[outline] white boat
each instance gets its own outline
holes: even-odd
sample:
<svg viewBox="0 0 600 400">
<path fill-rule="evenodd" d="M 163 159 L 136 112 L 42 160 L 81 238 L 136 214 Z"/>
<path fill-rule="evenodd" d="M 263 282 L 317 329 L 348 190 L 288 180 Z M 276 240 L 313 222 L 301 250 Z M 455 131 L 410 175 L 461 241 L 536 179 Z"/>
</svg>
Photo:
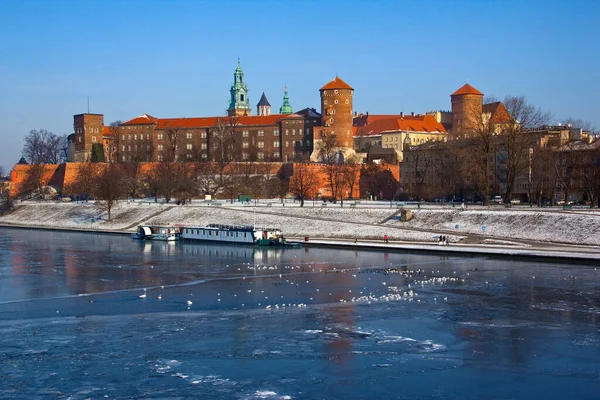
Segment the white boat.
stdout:
<svg viewBox="0 0 600 400">
<path fill-rule="evenodd" d="M 143 239 L 165 241 L 171 242 L 179 239 L 179 235 L 181 228 L 177 227 L 159 226 L 151 226 L 149 225 L 145 226 L 139 225 L 137 231 L 130 236 L 135 239 Z"/>
<path fill-rule="evenodd" d="M 285 240 L 280 229 L 270 228 L 256 228 L 252 226 L 237 226 L 227 225 L 209 224 L 208 226 L 202 227 L 192 227 L 190 226 L 181 228 L 181 238 L 188 240 L 209 241 L 214 242 L 233 243 L 269 246 L 281 245 L 285 244 Z"/>
</svg>

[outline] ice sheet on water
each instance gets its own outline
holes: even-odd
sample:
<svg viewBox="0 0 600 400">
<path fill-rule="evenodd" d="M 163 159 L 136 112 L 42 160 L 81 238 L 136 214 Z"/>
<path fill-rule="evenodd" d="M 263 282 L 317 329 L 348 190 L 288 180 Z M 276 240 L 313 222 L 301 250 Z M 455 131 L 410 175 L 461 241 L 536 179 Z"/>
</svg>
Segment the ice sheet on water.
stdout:
<svg viewBox="0 0 600 400">
<path fill-rule="evenodd" d="M 279 395 L 278 393 L 271 390 L 258 390 L 253 393 L 247 396 L 246 399 L 251 400 L 256 399 L 256 400 L 260 399 L 271 400 L 291 400 L 292 398 L 291 396 L 287 395 Z"/>
</svg>

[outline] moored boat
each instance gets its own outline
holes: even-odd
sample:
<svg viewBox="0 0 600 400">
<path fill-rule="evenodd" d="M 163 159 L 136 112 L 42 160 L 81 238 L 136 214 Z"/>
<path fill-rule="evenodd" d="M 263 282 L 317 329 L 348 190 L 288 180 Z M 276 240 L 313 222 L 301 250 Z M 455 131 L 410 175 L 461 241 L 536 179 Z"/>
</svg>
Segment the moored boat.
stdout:
<svg viewBox="0 0 600 400">
<path fill-rule="evenodd" d="M 189 226 L 181 228 L 181 238 L 187 240 L 208 241 L 217 242 L 246 244 L 264 246 L 272 246 L 285 245 L 285 239 L 280 229 L 272 228 L 258 228 L 251 226 L 237 226 L 229 225 L 209 224 L 208 226 L 200 227 L 195 227 Z"/>
<path fill-rule="evenodd" d="M 131 235 L 133 239 L 152 240 L 166 241 L 170 242 L 175 241 L 179 239 L 180 229 L 179 227 L 158 226 L 144 225 L 140 225 L 135 232 Z"/>
</svg>

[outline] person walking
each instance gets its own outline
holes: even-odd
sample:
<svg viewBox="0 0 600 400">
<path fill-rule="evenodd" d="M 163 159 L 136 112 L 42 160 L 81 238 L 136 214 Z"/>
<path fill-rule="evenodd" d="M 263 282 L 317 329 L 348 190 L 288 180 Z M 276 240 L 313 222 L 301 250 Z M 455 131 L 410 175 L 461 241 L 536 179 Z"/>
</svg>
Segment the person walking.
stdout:
<svg viewBox="0 0 600 400">
<path fill-rule="evenodd" d="M 388 235 L 386 234 L 385 233 L 383 238 L 385 243 L 389 243 Z"/>
</svg>

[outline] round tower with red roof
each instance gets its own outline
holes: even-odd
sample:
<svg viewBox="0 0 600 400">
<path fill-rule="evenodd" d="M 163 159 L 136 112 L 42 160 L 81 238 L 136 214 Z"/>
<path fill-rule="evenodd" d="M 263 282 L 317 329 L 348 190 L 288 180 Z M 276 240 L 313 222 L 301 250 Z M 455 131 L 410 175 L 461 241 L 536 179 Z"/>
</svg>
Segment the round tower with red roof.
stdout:
<svg viewBox="0 0 600 400">
<path fill-rule="evenodd" d="M 453 93 L 451 95 L 452 117 L 452 129 L 451 131 L 453 136 L 461 135 L 462 136 L 471 132 L 477 128 L 477 119 L 481 116 L 482 112 L 483 94 L 472 86 L 467 83 Z"/>
<path fill-rule="evenodd" d="M 318 143 L 324 135 L 335 135 L 338 149 L 345 158 L 354 153 L 352 127 L 353 120 L 352 109 L 353 93 L 354 89 L 337 76 L 335 78 L 320 89 L 321 105 L 321 127 L 314 127 L 314 135 L 315 149 L 311 158 L 315 162 L 317 159 Z"/>
</svg>

